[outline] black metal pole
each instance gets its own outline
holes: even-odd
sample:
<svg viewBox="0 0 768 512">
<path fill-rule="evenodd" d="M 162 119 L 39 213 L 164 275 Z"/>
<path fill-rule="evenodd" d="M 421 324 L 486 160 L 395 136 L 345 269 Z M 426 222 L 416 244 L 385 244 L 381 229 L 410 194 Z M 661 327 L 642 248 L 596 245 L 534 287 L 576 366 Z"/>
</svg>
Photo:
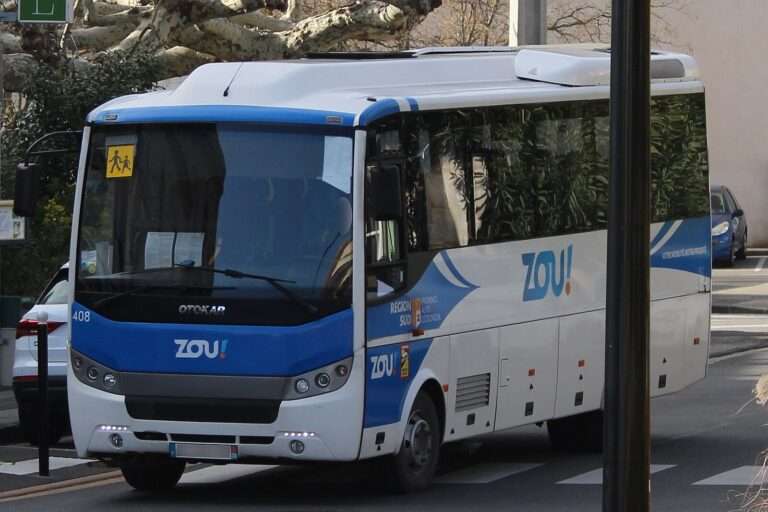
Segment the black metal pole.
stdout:
<svg viewBox="0 0 768 512">
<path fill-rule="evenodd" d="M 38 449 L 39 471 L 40 476 L 49 476 L 49 443 L 48 424 L 49 420 L 48 407 L 48 341 L 47 314 L 41 312 L 38 317 L 37 333 L 38 351 L 38 404 L 39 414 Z"/>
<path fill-rule="evenodd" d="M 604 512 L 648 511 L 650 503 L 649 471 L 650 455 L 649 369 L 650 289 L 649 285 L 650 191 L 650 0 L 613 0 L 611 66 L 611 164 L 608 232 L 605 402 L 603 506 Z"/>
</svg>

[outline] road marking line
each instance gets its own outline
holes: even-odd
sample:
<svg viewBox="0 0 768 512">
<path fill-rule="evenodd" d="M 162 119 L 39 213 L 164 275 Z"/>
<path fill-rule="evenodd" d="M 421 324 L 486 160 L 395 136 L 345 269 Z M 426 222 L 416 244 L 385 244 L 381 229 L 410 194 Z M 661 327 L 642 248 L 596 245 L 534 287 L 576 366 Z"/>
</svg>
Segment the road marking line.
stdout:
<svg viewBox="0 0 768 512">
<path fill-rule="evenodd" d="M 707 365 L 712 365 L 720 362 L 744 356 L 751 355 L 762 352 L 768 351 L 768 348 L 764 347 L 760 347 L 762 348 L 749 349 L 731 354 L 723 355 L 725 356 L 710 357 Z"/>
<path fill-rule="evenodd" d="M 599 468 L 594 470 L 584 473 L 575 477 L 557 482 L 557 484 L 574 485 L 601 485 L 603 482 L 603 468 Z M 653 474 L 675 467 L 675 465 L 652 465 L 650 467 L 650 473 Z"/>
<path fill-rule="evenodd" d="M 230 464 L 222 466 L 212 466 L 201 469 L 188 472 L 184 474 L 180 480 L 179 484 L 208 484 L 219 483 L 231 480 L 245 476 L 277 468 L 279 466 L 273 465 Z"/>
<path fill-rule="evenodd" d="M 539 463 L 532 463 L 528 464 L 520 463 L 487 463 L 466 468 L 443 475 L 435 479 L 435 482 L 441 484 L 488 484 L 515 474 L 518 474 L 544 465 Z"/>
<path fill-rule="evenodd" d="M 10 501 L 22 499 L 33 496 L 43 496 L 60 489 L 67 490 L 78 488 L 84 485 L 106 482 L 110 482 L 117 478 L 122 479 L 121 471 L 112 471 L 103 473 L 67 480 L 6 491 L 0 493 L 0 503 Z"/>
<path fill-rule="evenodd" d="M 731 319 L 768 319 L 768 315 L 764 314 L 738 314 L 716 313 L 712 313 L 711 316 L 712 320 Z"/>
<path fill-rule="evenodd" d="M 752 485 L 761 481 L 760 473 L 763 473 L 762 477 L 765 477 L 765 468 L 762 466 L 742 466 L 693 483 L 692 485 L 730 485 L 747 486 Z"/>
<path fill-rule="evenodd" d="M 762 257 L 759 261 L 757 266 L 755 267 L 754 272 L 758 272 L 762 271 L 763 267 L 764 267 L 766 262 L 768 259 L 768 257 Z"/>
<path fill-rule="evenodd" d="M 711 326 L 711 331 L 726 331 L 730 330 L 751 329 L 764 329 L 768 330 L 768 322 L 761 324 L 752 324 L 730 325 L 715 325 Z"/>
<path fill-rule="evenodd" d="M 39 466 L 38 459 L 31 459 L 13 463 L 0 463 L 0 474 L 17 475 L 29 475 L 38 472 Z M 49 467 L 50 471 L 89 463 L 94 461 L 89 459 L 65 458 L 61 457 L 50 457 L 49 462 Z"/>
</svg>

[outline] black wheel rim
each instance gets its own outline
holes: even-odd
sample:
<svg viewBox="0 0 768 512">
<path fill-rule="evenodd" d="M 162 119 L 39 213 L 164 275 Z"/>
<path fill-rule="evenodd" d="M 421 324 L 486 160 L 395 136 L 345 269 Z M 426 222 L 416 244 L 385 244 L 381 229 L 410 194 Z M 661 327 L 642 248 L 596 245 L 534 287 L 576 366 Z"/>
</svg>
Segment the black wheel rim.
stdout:
<svg viewBox="0 0 768 512">
<path fill-rule="evenodd" d="M 403 449 L 406 450 L 408 465 L 417 472 L 427 467 L 431 464 L 433 455 L 433 435 L 432 428 L 428 420 L 423 417 L 420 411 L 413 411 L 410 416 L 406 429 L 404 438 Z"/>
</svg>

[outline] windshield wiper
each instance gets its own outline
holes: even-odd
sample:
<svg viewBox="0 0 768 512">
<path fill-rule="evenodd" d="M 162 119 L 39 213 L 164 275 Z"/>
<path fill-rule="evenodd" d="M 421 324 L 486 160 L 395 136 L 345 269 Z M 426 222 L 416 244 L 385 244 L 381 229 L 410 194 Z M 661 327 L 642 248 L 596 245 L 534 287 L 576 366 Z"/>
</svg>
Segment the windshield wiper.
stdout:
<svg viewBox="0 0 768 512">
<path fill-rule="evenodd" d="M 207 266 L 195 266 L 185 263 L 174 263 L 174 267 L 220 274 L 237 279 L 245 278 L 250 279 L 261 280 L 267 282 L 291 300 L 291 301 L 305 309 L 309 313 L 315 315 L 319 309 L 286 287 L 282 283 L 294 284 L 296 281 L 256 274 L 252 274 L 233 269 L 223 269 Z"/>
<path fill-rule="evenodd" d="M 195 289 L 201 289 L 207 291 L 220 288 L 205 287 L 182 285 L 161 285 L 153 284 L 151 285 L 144 285 L 135 287 L 119 293 L 102 298 L 92 304 L 90 307 L 97 308 L 118 299 L 148 291 L 162 289 L 186 290 Z"/>
</svg>

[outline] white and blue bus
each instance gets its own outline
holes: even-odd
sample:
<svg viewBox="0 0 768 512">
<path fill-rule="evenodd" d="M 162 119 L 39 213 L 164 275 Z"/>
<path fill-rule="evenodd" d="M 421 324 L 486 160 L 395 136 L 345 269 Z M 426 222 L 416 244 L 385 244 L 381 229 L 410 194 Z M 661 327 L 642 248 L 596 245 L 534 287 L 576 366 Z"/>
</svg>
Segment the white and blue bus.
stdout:
<svg viewBox="0 0 768 512">
<path fill-rule="evenodd" d="M 601 441 L 604 364 L 607 211 L 609 168 L 609 51 L 602 49 L 546 47 L 517 50 L 431 49 L 384 55 L 332 55 L 302 61 L 216 64 L 200 67 L 176 89 L 117 99 L 91 112 L 83 138 L 71 248 L 71 359 L 68 388 L 72 427 L 78 455 L 116 461 L 133 487 L 150 490 L 173 487 L 189 461 L 246 462 L 348 461 L 379 458 L 396 489 L 410 491 L 430 484 L 442 444 L 528 424 L 547 422 L 551 440 L 558 446 L 595 448 Z M 651 389 L 654 396 L 677 391 L 704 377 L 708 353 L 711 267 L 708 172 L 704 91 L 695 63 L 689 56 L 659 52 L 652 54 L 652 110 Z"/>
</svg>

